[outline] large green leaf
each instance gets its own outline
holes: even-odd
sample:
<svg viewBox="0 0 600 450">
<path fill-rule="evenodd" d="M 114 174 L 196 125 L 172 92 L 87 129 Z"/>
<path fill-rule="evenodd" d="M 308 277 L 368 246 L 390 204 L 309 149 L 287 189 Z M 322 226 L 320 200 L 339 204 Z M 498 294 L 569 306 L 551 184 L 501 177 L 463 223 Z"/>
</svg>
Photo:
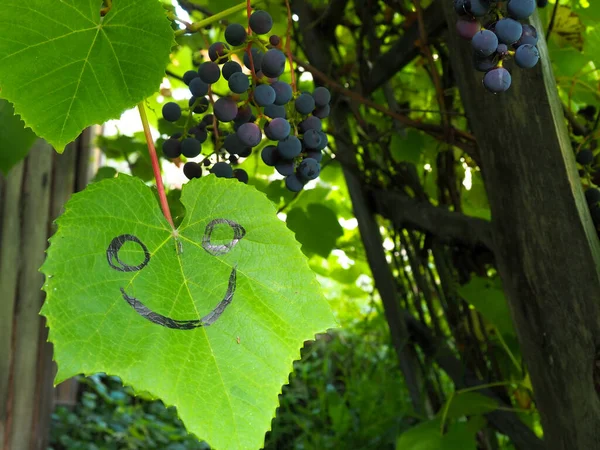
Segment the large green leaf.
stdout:
<svg viewBox="0 0 600 450">
<path fill-rule="evenodd" d="M 218 449 L 260 449 L 276 408 L 281 387 L 286 382 L 305 340 L 313 339 L 316 333 L 336 325 L 331 311 L 292 234 L 278 218 L 270 201 L 253 188 L 233 180 L 217 179 L 213 175 L 187 183 L 180 198 L 187 212 L 175 234 L 162 215 L 152 191 L 138 179 L 121 175 L 114 179 L 98 182 L 72 197 L 59 221 L 42 270 L 46 276 L 47 299 L 41 313 L 47 317 L 58 368 L 57 383 L 79 373 L 104 372 L 122 377 L 124 382 L 158 397 L 169 405 L 175 405 L 188 430 Z M 226 308 L 211 325 L 211 312 L 219 305 Z M 215 224 L 215 218 L 231 221 Z"/>
<path fill-rule="evenodd" d="M 12 106 L 8 101 L 0 99 L 0 171 L 6 174 L 18 162 L 25 157 L 36 139 L 35 134 L 29 129 L 24 127 L 22 120 L 14 114 L 14 110 Z"/>
<path fill-rule="evenodd" d="M 4 0 L 0 9 L 0 85 L 2 97 L 14 103 L 16 111 L 36 134 L 51 143 L 59 152 L 87 126 L 115 118 L 157 90 L 169 60 L 170 49 L 174 42 L 172 29 L 159 0 L 114 0 L 110 11 L 103 19 L 100 14 L 103 0 Z"/>
</svg>

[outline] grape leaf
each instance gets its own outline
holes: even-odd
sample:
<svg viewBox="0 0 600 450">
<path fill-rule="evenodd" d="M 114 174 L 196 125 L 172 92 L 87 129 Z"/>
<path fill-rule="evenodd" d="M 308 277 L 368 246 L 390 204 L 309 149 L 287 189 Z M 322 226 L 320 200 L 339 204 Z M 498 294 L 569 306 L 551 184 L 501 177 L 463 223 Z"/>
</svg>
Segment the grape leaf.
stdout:
<svg viewBox="0 0 600 450">
<path fill-rule="evenodd" d="M 25 158 L 36 139 L 35 135 L 30 129 L 26 128 L 20 118 L 14 114 L 14 110 L 12 106 L 8 101 L 0 99 L 0 171 L 6 174 L 16 163 Z"/>
<path fill-rule="evenodd" d="M 71 0 L 51 1 L 29 0 L 3 0 L 0 10 L 0 79 L 1 95 L 13 103 L 16 111 L 36 134 L 49 142 L 60 152 L 87 126 L 119 117 L 123 111 L 134 106 L 157 90 L 169 60 L 170 47 L 174 44 L 173 32 L 159 0 L 113 0 L 111 9 L 103 19 L 100 14 L 103 0 Z"/>
<path fill-rule="evenodd" d="M 120 377 L 137 391 L 146 391 L 175 407 L 188 430 L 218 449 L 260 449 L 277 407 L 279 395 L 305 340 L 313 339 L 316 333 L 336 326 L 333 315 L 291 231 L 277 218 L 271 201 L 253 188 L 233 180 L 217 179 L 212 175 L 186 183 L 180 196 L 187 213 L 175 233 L 166 222 L 150 188 L 138 179 L 120 174 L 117 178 L 100 181 L 72 197 L 58 221 L 58 232 L 53 236 L 44 265 L 46 300 L 41 313 L 46 316 L 58 366 L 57 383 L 79 373 L 105 372 Z M 199 326 L 199 321 L 208 322 L 215 318 L 210 312 L 229 300 L 221 315 L 208 326 Z"/>
</svg>

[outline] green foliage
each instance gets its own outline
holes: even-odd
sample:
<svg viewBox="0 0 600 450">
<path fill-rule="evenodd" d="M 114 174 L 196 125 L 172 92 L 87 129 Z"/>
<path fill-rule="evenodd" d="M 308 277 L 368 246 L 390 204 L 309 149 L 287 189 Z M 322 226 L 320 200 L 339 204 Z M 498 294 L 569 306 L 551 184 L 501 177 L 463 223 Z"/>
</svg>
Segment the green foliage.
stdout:
<svg viewBox="0 0 600 450">
<path fill-rule="evenodd" d="M 327 206 L 311 202 L 305 210 L 299 207 L 294 207 L 289 211 L 286 222 L 289 228 L 296 233 L 296 238 L 302 245 L 303 251 L 308 254 L 313 253 L 326 257 L 336 246 L 337 239 L 343 236 L 343 228 L 339 225 L 335 212 Z"/>
<path fill-rule="evenodd" d="M 47 318 L 58 368 L 57 383 L 79 373 L 103 372 L 119 376 L 136 390 L 149 392 L 169 405 L 175 405 L 188 430 L 218 448 L 253 449 L 260 447 L 277 405 L 277 395 L 286 381 L 303 342 L 336 324 L 292 233 L 276 218 L 272 204 L 254 189 L 236 181 L 219 179 L 212 176 L 190 182 L 183 189 L 181 200 L 187 212 L 174 237 L 150 190 L 138 179 L 122 176 L 93 184 L 70 200 L 58 222 L 58 231 L 52 238 L 47 260 L 42 269 L 47 278 L 45 289 L 47 296 L 42 312 Z M 198 319 L 208 314 L 229 291 L 233 270 L 237 270 L 237 286 L 232 301 L 220 318 L 210 325 L 187 330 L 169 328 L 147 320 L 131 307 L 141 302 L 156 313 L 177 320 Z M 127 242 L 113 258 L 121 267 L 141 265 L 141 269 L 130 272 L 114 270 L 107 261 L 111 240 L 125 234 L 133 235 L 148 248 L 147 266 L 141 244 Z M 233 228 L 225 224 L 216 225 L 212 236 L 205 231 L 212 219 L 227 219 L 243 226 L 246 234 L 233 244 Z M 233 246 L 227 254 L 211 254 L 203 245 L 208 243 L 214 246 Z M 217 247 L 218 253 L 224 253 L 223 247 Z M 127 296 L 134 299 L 130 307 Z"/>
<path fill-rule="evenodd" d="M 163 76 L 173 42 L 173 33 L 163 8 L 157 0 L 139 0 L 135 4 L 119 1 L 112 2 L 112 8 L 104 18 L 99 14 L 103 2 L 99 0 L 69 0 L 57 2 L 41 2 L 34 0 L 5 0 L 0 11 L 0 77 L 1 95 L 13 103 L 16 111 L 37 135 L 45 139 L 60 152 L 87 126 L 118 117 L 125 109 L 130 108 L 155 92 Z"/>
<path fill-rule="evenodd" d="M 0 171 L 6 174 L 13 166 L 27 155 L 36 138 L 35 134 L 29 129 L 24 127 L 22 120 L 15 114 L 12 106 L 8 101 L 0 99 Z"/>
</svg>

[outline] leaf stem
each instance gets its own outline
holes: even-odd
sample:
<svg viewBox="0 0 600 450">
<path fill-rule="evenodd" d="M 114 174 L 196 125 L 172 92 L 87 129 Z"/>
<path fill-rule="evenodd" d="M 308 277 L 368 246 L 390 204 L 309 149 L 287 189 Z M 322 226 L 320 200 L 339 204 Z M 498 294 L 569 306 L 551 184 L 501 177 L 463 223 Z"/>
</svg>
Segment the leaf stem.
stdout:
<svg viewBox="0 0 600 450">
<path fill-rule="evenodd" d="M 173 229 L 175 228 L 168 204 L 164 186 L 162 181 L 160 165 L 158 159 L 150 129 L 148 120 L 143 102 L 138 103 L 138 109 L 143 126 L 145 136 L 156 182 L 161 208 L 165 217 Z"/>
<path fill-rule="evenodd" d="M 247 7 L 246 2 L 244 2 L 237 5 L 215 14 L 209 17 L 198 22 L 194 22 L 187 31 L 195 32 L 217 21 L 230 15 L 243 10 Z"/>
</svg>

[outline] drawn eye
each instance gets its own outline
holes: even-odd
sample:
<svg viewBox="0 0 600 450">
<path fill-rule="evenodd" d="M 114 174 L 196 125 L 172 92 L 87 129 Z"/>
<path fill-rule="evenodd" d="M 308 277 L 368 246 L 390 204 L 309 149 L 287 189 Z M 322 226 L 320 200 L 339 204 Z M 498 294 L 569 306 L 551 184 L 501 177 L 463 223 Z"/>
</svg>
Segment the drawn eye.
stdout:
<svg viewBox="0 0 600 450">
<path fill-rule="evenodd" d="M 153 311 L 136 298 L 128 295 L 123 287 L 119 288 L 125 301 L 141 316 L 154 323 L 168 328 L 180 330 L 188 330 L 213 324 L 221 315 L 233 299 L 236 287 L 237 275 L 237 270 L 234 266 L 229 277 L 227 290 L 224 297 L 209 314 L 199 319 L 189 320 L 176 320 Z M 110 243 L 106 252 L 108 264 L 112 269 L 122 272 L 133 272 L 142 270 L 150 262 L 151 256 L 145 244 L 136 236 L 129 234 L 124 234 L 114 238 Z M 245 229 L 239 224 L 229 219 L 215 219 L 207 224 L 202 240 L 202 247 L 205 251 L 214 256 L 220 256 L 226 254 L 239 243 L 246 233 Z M 138 265 L 129 264 L 119 259 L 119 252 L 128 241 L 140 246 L 143 252 L 144 258 Z M 226 243 L 213 243 L 211 239 L 216 227 L 221 224 L 228 225 L 233 232 L 233 237 Z"/>
</svg>

